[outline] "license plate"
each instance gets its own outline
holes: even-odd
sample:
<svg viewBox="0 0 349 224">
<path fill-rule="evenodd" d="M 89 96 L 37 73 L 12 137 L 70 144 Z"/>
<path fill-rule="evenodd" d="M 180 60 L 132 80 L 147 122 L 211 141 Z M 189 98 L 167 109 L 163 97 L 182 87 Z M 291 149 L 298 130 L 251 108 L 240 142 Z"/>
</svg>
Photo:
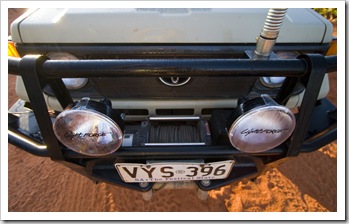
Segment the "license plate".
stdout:
<svg viewBox="0 0 349 224">
<path fill-rule="evenodd" d="M 235 162 L 234 160 L 223 161 L 210 163 L 186 162 L 151 162 L 147 164 L 116 163 L 115 166 L 118 172 L 122 179 L 126 182 L 132 183 L 139 182 L 159 182 L 182 181 L 193 181 L 202 180 L 221 179 L 225 179 L 230 173 Z"/>
</svg>

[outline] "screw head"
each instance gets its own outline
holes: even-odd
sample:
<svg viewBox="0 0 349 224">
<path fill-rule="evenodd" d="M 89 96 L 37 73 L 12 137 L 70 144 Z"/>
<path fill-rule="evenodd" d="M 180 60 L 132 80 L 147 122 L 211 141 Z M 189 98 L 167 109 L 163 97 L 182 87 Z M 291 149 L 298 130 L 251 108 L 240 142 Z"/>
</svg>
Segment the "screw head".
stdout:
<svg viewBox="0 0 349 224">
<path fill-rule="evenodd" d="M 140 185 L 139 186 L 143 188 L 147 187 L 149 184 L 148 182 L 142 182 L 138 184 Z"/>
<path fill-rule="evenodd" d="M 209 180 L 202 180 L 201 183 L 203 186 L 209 186 L 211 183 L 211 181 Z"/>
</svg>

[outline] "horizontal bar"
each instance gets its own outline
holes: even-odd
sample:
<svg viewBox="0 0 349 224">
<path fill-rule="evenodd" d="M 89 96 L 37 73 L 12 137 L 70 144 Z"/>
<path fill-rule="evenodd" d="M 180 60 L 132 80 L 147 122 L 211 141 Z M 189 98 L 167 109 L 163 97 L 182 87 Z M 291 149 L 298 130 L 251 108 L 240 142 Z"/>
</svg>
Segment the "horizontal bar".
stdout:
<svg viewBox="0 0 349 224">
<path fill-rule="evenodd" d="M 297 59 L 263 60 L 239 59 L 202 59 L 198 58 L 196 59 L 136 59 L 80 60 L 47 60 L 40 66 L 44 75 L 49 78 L 94 77 L 138 76 L 212 76 L 216 75 L 221 76 L 230 76 L 234 75 L 243 76 L 303 76 L 307 70 L 307 65 L 305 61 Z M 13 73 L 17 73 L 21 60 L 9 56 L 9 72 Z"/>
<path fill-rule="evenodd" d="M 151 158 L 156 159 L 160 159 L 167 158 L 165 159 L 192 158 L 210 158 L 240 156 L 277 156 L 281 155 L 287 150 L 285 145 L 276 147 L 276 148 L 260 153 L 246 153 L 235 149 L 231 146 L 203 146 L 199 145 L 197 146 L 168 146 L 165 148 L 162 146 L 155 146 L 133 147 L 127 147 L 118 149 L 117 151 L 108 155 L 102 157 L 105 158 L 113 158 L 136 159 L 141 159 L 139 158 L 147 159 Z M 63 155 L 67 158 L 96 158 L 92 156 L 83 155 L 71 150 L 66 150 Z"/>
<path fill-rule="evenodd" d="M 131 157 L 165 157 L 169 159 L 173 156 L 179 156 L 183 157 L 192 156 L 192 157 L 201 156 L 209 157 L 214 156 L 228 156 L 249 155 L 253 156 L 280 155 L 287 149 L 280 146 L 262 153 L 244 153 L 240 151 L 232 149 L 232 146 L 197 146 L 185 147 L 181 146 L 177 147 L 172 147 L 165 149 L 161 147 L 147 146 L 149 147 L 142 147 L 122 148 L 110 155 L 104 156 L 102 158 Z M 34 155 L 48 157 L 48 152 L 46 146 L 19 132 L 14 129 L 9 127 L 8 138 L 8 142 Z M 335 140 L 337 136 L 337 127 L 331 127 L 331 128 L 303 143 L 300 150 L 301 153 L 312 152 Z M 66 158 L 96 158 L 94 157 L 80 154 L 70 150 L 66 150 L 64 154 Z"/>
<path fill-rule="evenodd" d="M 37 156 L 45 157 L 49 157 L 48 153 L 47 146 L 34 140 L 12 128 L 9 127 L 8 134 L 8 142 L 22 149 L 27 152 Z"/>
<path fill-rule="evenodd" d="M 327 56 L 325 57 L 327 64 L 327 72 L 333 72 L 337 71 L 337 56 L 335 55 L 333 56 Z"/>
<path fill-rule="evenodd" d="M 187 120 L 200 120 L 200 117 L 198 116 L 160 116 L 158 117 L 149 117 L 149 120 L 154 121 L 171 121 L 176 120 L 176 121 L 180 120 L 178 121 Z"/>
<path fill-rule="evenodd" d="M 16 48 L 21 55 L 32 54 L 42 54 L 48 52 L 55 52 L 59 47 L 59 51 L 64 52 L 68 52 L 76 56 L 99 56 L 115 57 L 116 54 L 119 57 L 135 57 L 139 58 L 162 57 L 185 57 L 191 56 L 200 57 L 204 57 L 221 56 L 230 57 L 233 55 L 242 55 L 242 52 L 249 50 L 254 50 L 256 47 L 256 43 L 244 44 L 221 44 L 223 43 L 215 44 L 211 43 L 199 44 L 115 44 L 117 43 L 109 44 L 98 44 L 94 43 L 82 44 L 56 44 L 58 43 L 52 44 L 20 44 L 16 43 Z M 325 53 L 329 47 L 329 44 L 317 44 L 305 43 L 287 44 L 279 43 L 273 47 L 274 52 L 281 51 L 317 52 Z"/>
<path fill-rule="evenodd" d="M 201 146 L 205 145 L 205 142 L 185 142 L 181 143 L 144 143 L 144 146 Z"/>
<path fill-rule="evenodd" d="M 8 62 L 8 73 L 11 74 L 19 75 L 19 66 L 21 59 L 19 58 L 13 57 L 9 57 Z"/>
<path fill-rule="evenodd" d="M 215 75 L 224 76 L 230 76 L 234 75 L 245 76 L 286 76 L 299 77 L 304 75 L 308 68 L 306 62 L 300 59 L 255 60 L 247 59 L 203 59 L 198 58 L 194 59 L 138 59 L 78 60 L 71 60 L 67 61 L 61 60 L 48 60 L 43 63 L 42 68 L 45 75 L 49 78 L 93 77 L 138 76 L 211 76 Z M 9 73 L 18 75 L 19 71 L 19 64 L 21 60 L 17 58 L 9 57 L 8 63 L 9 65 Z M 326 56 L 328 72 L 336 71 L 337 65 L 337 56 Z"/>
<path fill-rule="evenodd" d="M 334 126 L 330 127 L 324 131 L 315 136 L 303 143 L 300 149 L 300 153 L 305 153 L 312 152 L 332 142 L 337 139 L 337 125 L 332 125 Z"/>
<path fill-rule="evenodd" d="M 73 60 L 69 61 L 53 60 L 49 60 L 42 64 L 42 68 L 45 75 L 49 78 L 91 77 L 140 76 L 153 76 L 157 77 L 162 76 L 211 76 L 215 75 L 224 76 L 230 76 L 234 75 L 245 76 L 303 76 L 307 70 L 307 66 L 305 61 L 296 59 L 288 60 L 261 60 L 239 59 L 118 59 L 114 60 Z"/>
</svg>

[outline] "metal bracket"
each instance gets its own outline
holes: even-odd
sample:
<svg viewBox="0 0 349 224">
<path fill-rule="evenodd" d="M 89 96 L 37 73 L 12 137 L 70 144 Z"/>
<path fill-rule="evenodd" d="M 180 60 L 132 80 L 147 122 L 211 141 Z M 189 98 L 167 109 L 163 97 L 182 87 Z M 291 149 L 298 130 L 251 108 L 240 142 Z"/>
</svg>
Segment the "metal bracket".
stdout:
<svg viewBox="0 0 349 224">
<path fill-rule="evenodd" d="M 327 63 L 325 57 L 322 55 L 316 54 L 300 55 L 298 58 L 306 61 L 307 67 L 307 72 L 303 79 L 305 87 L 305 91 L 301 106 L 300 107 L 295 129 L 289 145 L 288 151 L 286 156 L 296 156 L 299 154 L 301 146 L 306 136 L 309 124 L 310 119 L 316 103 L 326 71 L 327 71 Z"/>
<path fill-rule="evenodd" d="M 22 77 L 29 99 L 31 104 L 34 109 L 33 111 L 36 118 L 41 131 L 41 134 L 47 147 L 48 153 L 52 160 L 64 160 L 63 155 L 60 149 L 60 146 L 58 141 L 55 137 L 52 126 L 52 122 L 49 114 L 45 100 L 43 95 L 41 86 L 43 78 L 42 74 L 38 71 L 39 65 L 45 62 L 48 58 L 41 56 L 34 56 L 24 56 L 20 62 L 19 67 L 19 72 Z"/>
</svg>

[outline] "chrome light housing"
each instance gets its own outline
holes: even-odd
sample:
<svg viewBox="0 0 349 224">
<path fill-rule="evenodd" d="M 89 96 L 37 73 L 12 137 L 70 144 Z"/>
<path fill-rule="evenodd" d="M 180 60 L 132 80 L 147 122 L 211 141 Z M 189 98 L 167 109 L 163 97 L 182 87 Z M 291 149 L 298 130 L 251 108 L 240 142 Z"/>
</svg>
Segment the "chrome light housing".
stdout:
<svg viewBox="0 0 349 224">
<path fill-rule="evenodd" d="M 79 89 L 83 87 L 87 84 L 88 80 L 87 78 L 62 78 L 63 83 L 64 83 L 68 90 L 69 89 Z M 78 58 L 71 54 L 66 52 L 49 52 L 46 56 L 53 60 L 78 60 Z"/>
<path fill-rule="evenodd" d="M 101 102 L 93 101 L 88 98 L 83 98 L 82 100 L 75 103 L 59 114 L 55 120 L 53 125 L 53 129 L 56 136 L 61 143 L 70 149 L 79 153 L 92 156 L 101 156 L 113 153 L 122 145 L 123 135 L 123 122 L 120 116 L 119 116 L 112 110 L 110 100 L 105 100 Z"/>
<path fill-rule="evenodd" d="M 249 153 L 256 153 L 269 150 L 281 144 L 291 136 L 295 127 L 295 116 L 288 108 L 277 104 L 272 98 L 267 95 L 262 95 L 262 96 L 242 103 L 238 106 L 231 116 L 228 123 L 229 130 L 228 135 L 231 144 L 236 148 L 241 151 Z"/>
<path fill-rule="evenodd" d="M 285 77 L 261 77 L 260 80 L 263 85 L 269 88 L 276 88 L 281 87 L 285 79 Z"/>
</svg>

